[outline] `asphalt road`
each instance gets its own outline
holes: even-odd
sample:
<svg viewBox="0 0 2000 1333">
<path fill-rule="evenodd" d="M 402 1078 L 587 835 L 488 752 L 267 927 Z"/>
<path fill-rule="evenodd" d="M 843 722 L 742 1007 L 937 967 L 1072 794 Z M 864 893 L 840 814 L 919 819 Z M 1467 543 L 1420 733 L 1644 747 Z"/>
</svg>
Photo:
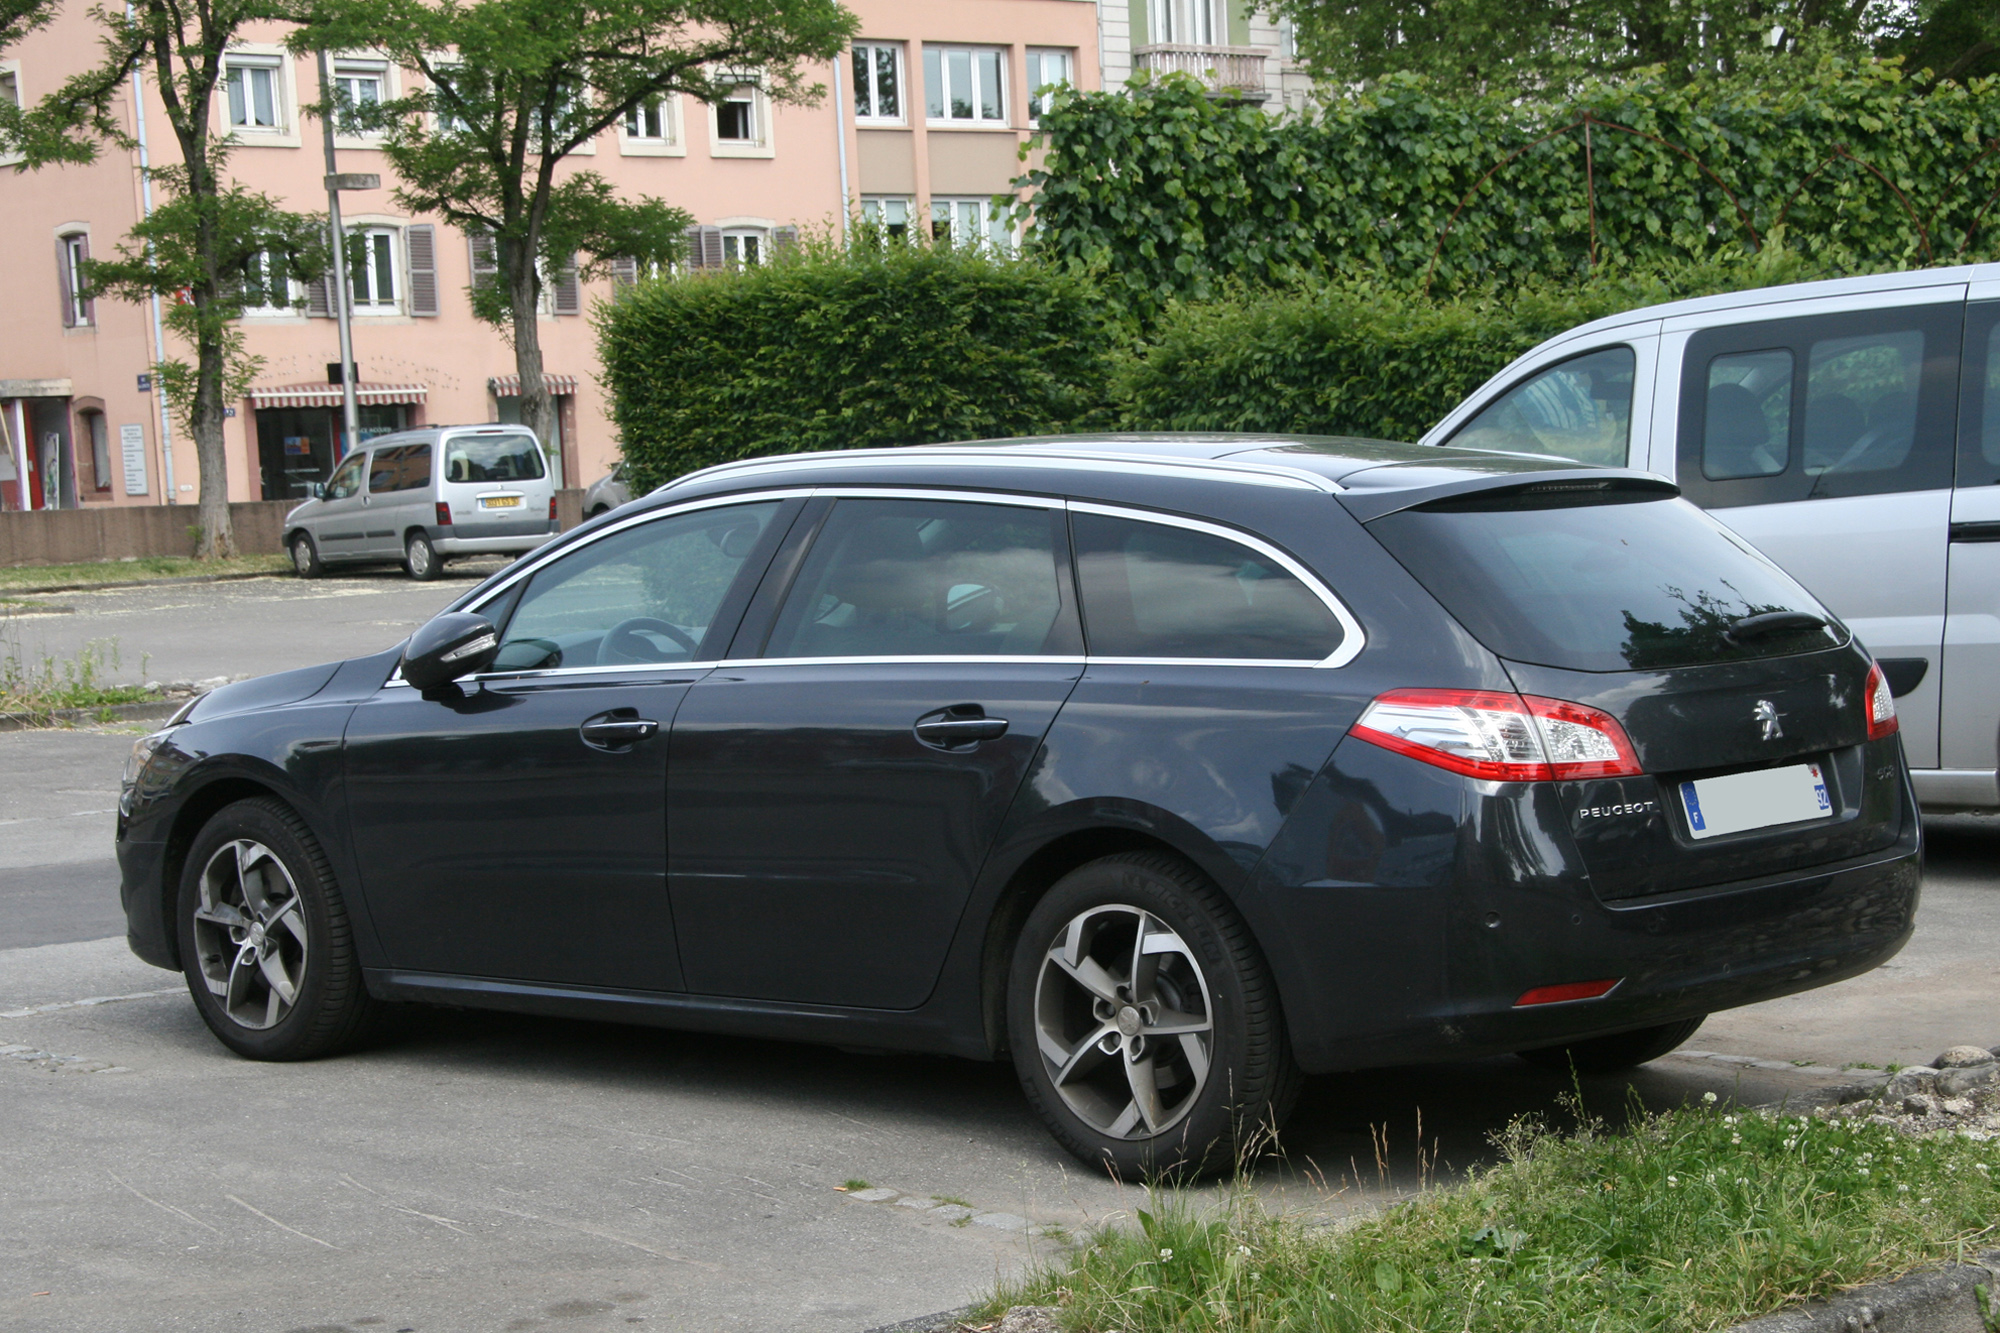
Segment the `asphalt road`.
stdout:
<svg viewBox="0 0 2000 1333">
<path fill-rule="evenodd" d="M 0 1328 L 31 1330 L 610 1330 L 860 1330 L 959 1305 L 1052 1252 L 1057 1242 L 848 1199 L 833 1187 L 852 1179 L 1076 1229 L 1143 1203 L 1142 1194 L 1081 1169 L 1057 1150 L 1023 1104 L 1006 1067 L 471 1012 L 414 1009 L 370 1049 L 310 1065 L 256 1065 L 233 1058 L 204 1030 L 177 976 L 140 964 L 124 948 L 109 841 L 119 771 L 136 729 L 0 734 L 0 1220 Z M 1712 1018 L 1683 1053 L 1624 1078 L 1585 1080 L 1585 1106 L 1615 1120 L 1634 1091 L 1645 1105 L 1669 1106 L 1708 1091 L 1757 1103 L 1809 1096 L 1842 1080 L 1826 1063 L 1917 1061 L 1956 1041 L 2000 1042 L 2000 823 L 1937 820 L 1919 935 L 1891 965 L 1842 985 Z M 1397 1194 L 1486 1158 L 1490 1133 L 1524 1112 L 1556 1117 L 1568 1082 L 1509 1058 L 1312 1080 L 1286 1139 L 1287 1161 L 1258 1167 L 1254 1186 L 1282 1205 L 1334 1215 Z M 379 578 L 302 588 L 285 582 L 160 590 L 89 605 L 67 633 L 117 621 L 127 650 L 155 651 L 191 679 L 295 665 L 392 643 L 453 591 Z"/>
</svg>

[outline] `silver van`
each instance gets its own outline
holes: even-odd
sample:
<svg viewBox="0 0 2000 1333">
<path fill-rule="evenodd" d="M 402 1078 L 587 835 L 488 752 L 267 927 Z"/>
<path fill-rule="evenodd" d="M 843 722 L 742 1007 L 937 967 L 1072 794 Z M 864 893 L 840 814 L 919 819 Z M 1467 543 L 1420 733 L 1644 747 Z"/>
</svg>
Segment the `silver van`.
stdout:
<svg viewBox="0 0 2000 1333">
<path fill-rule="evenodd" d="M 1639 309 L 1581 326 L 1542 344 L 1496 375 L 1422 438 L 1424 443 L 1540 453 L 1658 472 L 1796 577 L 1844 619 L 1877 657 L 1896 696 L 1905 749 L 1926 811 L 2000 809 L 2000 336 L 2000 263 L 1769 288 Z M 1704 609 L 1690 603 L 1681 614 L 1694 626 Z"/>
<path fill-rule="evenodd" d="M 522 553 L 539 546 L 558 531 L 554 481 L 543 449 L 532 431 L 520 425 L 429 426 L 377 437 L 345 458 L 317 495 L 287 513 L 284 537 L 298 575 L 311 579 L 332 565 L 400 561 L 414 580 L 435 579 L 452 556 Z"/>
</svg>

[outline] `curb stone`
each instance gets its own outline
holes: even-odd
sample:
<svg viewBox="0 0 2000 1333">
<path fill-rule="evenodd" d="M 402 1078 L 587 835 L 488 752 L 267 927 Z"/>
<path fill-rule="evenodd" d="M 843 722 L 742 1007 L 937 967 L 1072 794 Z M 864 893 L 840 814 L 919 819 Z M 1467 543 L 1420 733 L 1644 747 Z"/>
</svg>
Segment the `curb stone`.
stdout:
<svg viewBox="0 0 2000 1333">
<path fill-rule="evenodd" d="M 866 1330 L 865 1333 L 956 1333 L 971 1315 L 974 1307 L 969 1305 L 958 1309 L 919 1317 L 894 1324 Z"/>
<path fill-rule="evenodd" d="M 278 569 L 268 571 L 146 579 L 136 579 L 102 582 L 43 585 L 0 585 L 0 592 L 9 595 L 35 595 L 49 593 L 124 589 L 210 583 L 290 576 L 290 570 Z"/>
<path fill-rule="evenodd" d="M 1914 1273 L 1889 1282 L 1862 1287 L 1797 1309 L 1752 1320 L 1736 1326 L 1727 1333 L 1987 1333 L 2000 1324 L 1982 1306 L 2000 1299 L 2000 1250 L 1979 1255 L 1977 1265 L 1955 1265 Z M 2000 1306 L 1995 1306 L 1992 1315 L 2000 1317 Z"/>
<path fill-rule="evenodd" d="M 53 729 L 69 724 L 108 721 L 155 720 L 169 718 L 187 703 L 185 698 L 107 706 L 102 708 L 57 710 L 49 715 L 49 721 L 19 713 L 0 713 L 0 732 Z"/>
</svg>

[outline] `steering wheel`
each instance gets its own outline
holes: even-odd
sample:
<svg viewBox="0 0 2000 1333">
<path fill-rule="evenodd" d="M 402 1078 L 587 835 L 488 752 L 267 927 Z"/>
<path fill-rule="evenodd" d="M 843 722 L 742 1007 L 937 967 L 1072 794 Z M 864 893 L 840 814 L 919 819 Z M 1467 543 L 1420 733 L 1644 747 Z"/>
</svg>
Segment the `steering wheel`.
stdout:
<svg viewBox="0 0 2000 1333">
<path fill-rule="evenodd" d="M 657 645 L 639 636 L 643 633 L 663 635 L 685 648 L 687 655 L 691 657 L 699 648 L 698 642 L 676 626 L 655 617 L 631 617 L 614 625 L 605 635 L 598 650 L 597 661 L 598 665 L 617 665 L 666 662 L 672 659 L 661 653 Z"/>
</svg>

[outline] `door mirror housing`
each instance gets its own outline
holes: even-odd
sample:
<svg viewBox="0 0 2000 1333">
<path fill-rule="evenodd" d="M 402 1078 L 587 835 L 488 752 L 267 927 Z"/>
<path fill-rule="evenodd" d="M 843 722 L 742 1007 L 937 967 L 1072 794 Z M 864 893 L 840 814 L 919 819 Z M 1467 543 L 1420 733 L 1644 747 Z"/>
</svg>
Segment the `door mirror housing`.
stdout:
<svg viewBox="0 0 2000 1333">
<path fill-rule="evenodd" d="M 402 679 L 428 697 L 462 677 L 477 673 L 491 664 L 499 650 L 499 635 L 494 625 L 483 616 L 466 613 L 450 613 L 437 616 L 416 631 L 407 645 L 401 667 Z"/>
<path fill-rule="evenodd" d="M 325 484 L 321 482 L 309 482 L 305 487 L 307 499 L 324 499 L 326 489 Z"/>
</svg>

